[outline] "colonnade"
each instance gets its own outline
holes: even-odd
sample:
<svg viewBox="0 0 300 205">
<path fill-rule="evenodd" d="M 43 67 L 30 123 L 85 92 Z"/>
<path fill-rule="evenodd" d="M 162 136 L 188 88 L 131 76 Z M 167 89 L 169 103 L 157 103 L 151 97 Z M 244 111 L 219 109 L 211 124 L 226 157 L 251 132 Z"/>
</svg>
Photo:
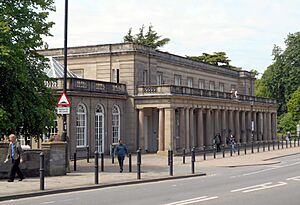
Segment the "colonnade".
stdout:
<svg viewBox="0 0 300 205">
<path fill-rule="evenodd" d="M 221 136 L 222 143 L 225 144 L 228 137 L 232 134 L 235 138 L 236 142 L 244 143 L 254 141 L 270 141 L 276 137 L 276 120 L 277 116 L 276 111 L 262 110 L 246 108 L 235 108 L 231 109 L 227 108 L 201 107 L 203 108 L 185 107 L 181 107 L 175 108 L 169 107 L 167 108 L 151 108 L 154 109 L 158 109 L 158 152 L 170 149 L 187 148 L 196 147 L 211 146 L 215 135 L 219 133 Z M 138 109 L 139 127 L 139 145 L 143 150 L 144 140 L 144 109 Z M 175 140 L 177 136 L 180 140 Z M 178 129 L 175 128 L 179 125 Z"/>
</svg>

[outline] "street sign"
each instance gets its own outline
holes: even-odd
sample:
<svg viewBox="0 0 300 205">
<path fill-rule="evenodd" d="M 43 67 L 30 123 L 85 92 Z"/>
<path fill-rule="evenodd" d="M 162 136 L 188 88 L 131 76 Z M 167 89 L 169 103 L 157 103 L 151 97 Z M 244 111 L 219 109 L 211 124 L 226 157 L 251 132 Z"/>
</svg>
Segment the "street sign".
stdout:
<svg viewBox="0 0 300 205">
<path fill-rule="evenodd" d="M 57 105 L 57 107 L 70 107 L 71 105 L 70 101 L 69 100 L 67 95 L 65 94 L 67 93 L 62 93 L 62 94 L 59 99 Z"/>
<path fill-rule="evenodd" d="M 58 114 L 64 115 L 65 114 L 70 114 L 70 107 L 56 107 L 57 113 Z"/>
</svg>

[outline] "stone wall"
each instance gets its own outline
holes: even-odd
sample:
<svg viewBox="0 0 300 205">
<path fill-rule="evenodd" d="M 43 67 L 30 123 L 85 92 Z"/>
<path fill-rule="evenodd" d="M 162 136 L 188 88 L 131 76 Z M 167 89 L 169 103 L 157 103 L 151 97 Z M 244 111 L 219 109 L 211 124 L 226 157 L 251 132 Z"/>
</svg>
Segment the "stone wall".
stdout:
<svg viewBox="0 0 300 205">
<path fill-rule="evenodd" d="M 50 142 L 42 144 L 42 149 L 38 149 L 24 150 L 23 155 L 23 163 L 19 166 L 26 177 L 35 177 L 39 176 L 40 157 L 40 153 L 43 152 L 45 156 L 45 176 L 51 176 L 66 175 L 65 163 L 66 165 L 65 154 L 65 142 Z M 3 179 L 7 178 L 10 170 L 11 164 L 10 162 L 4 163 L 5 158 L 6 159 L 9 143 L 5 142 L 0 142 L 0 179 Z"/>
</svg>

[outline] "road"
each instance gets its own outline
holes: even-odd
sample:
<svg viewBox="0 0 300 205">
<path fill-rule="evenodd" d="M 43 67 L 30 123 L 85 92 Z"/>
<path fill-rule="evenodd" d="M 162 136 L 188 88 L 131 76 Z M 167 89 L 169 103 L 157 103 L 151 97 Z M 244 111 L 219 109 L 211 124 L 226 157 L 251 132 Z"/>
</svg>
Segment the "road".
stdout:
<svg viewBox="0 0 300 205">
<path fill-rule="evenodd" d="M 167 181 L 143 184 L 123 186 L 60 194 L 2 202 L 0 205 L 4 204 L 9 205 L 43 205 L 50 204 L 56 205 L 60 204 L 67 205 L 97 205 L 101 204 L 110 205 L 116 204 L 145 205 L 151 204 L 172 205 L 202 204 L 211 205 L 226 205 L 239 204 L 252 205 L 265 204 L 280 205 L 284 204 L 291 205 L 296 205 L 300 204 L 300 196 L 298 196 L 300 188 L 300 154 L 281 158 L 281 163 L 276 165 L 226 168 L 207 168 L 204 170 L 208 175 L 204 177 L 200 177 Z"/>
</svg>

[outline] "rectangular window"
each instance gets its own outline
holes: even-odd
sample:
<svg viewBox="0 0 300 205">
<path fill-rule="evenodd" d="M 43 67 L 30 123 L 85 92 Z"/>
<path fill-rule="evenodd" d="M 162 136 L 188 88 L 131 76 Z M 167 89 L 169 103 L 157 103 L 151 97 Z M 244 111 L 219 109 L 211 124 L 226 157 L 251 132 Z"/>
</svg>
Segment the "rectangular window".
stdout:
<svg viewBox="0 0 300 205">
<path fill-rule="evenodd" d="M 219 90 L 220 92 L 224 92 L 224 83 L 219 83 Z"/>
<path fill-rule="evenodd" d="M 157 81 L 157 85 L 162 85 L 163 83 L 163 73 L 161 72 L 157 72 L 157 77 L 156 75 L 157 79 L 156 78 Z"/>
<path fill-rule="evenodd" d="M 181 77 L 182 76 L 178 75 L 173 76 L 175 77 L 175 85 L 177 86 L 181 86 Z"/>
<path fill-rule="evenodd" d="M 211 90 L 215 90 L 215 82 L 214 81 L 210 81 L 209 84 L 209 89 Z"/>
<path fill-rule="evenodd" d="M 148 85 L 148 72 L 149 71 L 145 70 L 143 72 L 143 85 Z"/>
<path fill-rule="evenodd" d="M 231 86 L 231 90 L 236 90 L 236 85 L 232 84 Z"/>
<path fill-rule="evenodd" d="M 200 79 L 199 80 L 199 89 L 205 89 L 204 82 L 204 80 Z"/>
<path fill-rule="evenodd" d="M 188 83 L 188 87 L 193 87 L 193 78 L 188 78 L 187 81 Z"/>
<path fill-rule="evenodd" d="M 84 78 L 84 69 L 70 69 L 70 71 L 74 73 L 78 78 Z"/>
<path fill-rule="evenodd" d="M 112 82 L 119 83 L 119 69 L 113 69 L 112 72 Z"/>
</svg>

